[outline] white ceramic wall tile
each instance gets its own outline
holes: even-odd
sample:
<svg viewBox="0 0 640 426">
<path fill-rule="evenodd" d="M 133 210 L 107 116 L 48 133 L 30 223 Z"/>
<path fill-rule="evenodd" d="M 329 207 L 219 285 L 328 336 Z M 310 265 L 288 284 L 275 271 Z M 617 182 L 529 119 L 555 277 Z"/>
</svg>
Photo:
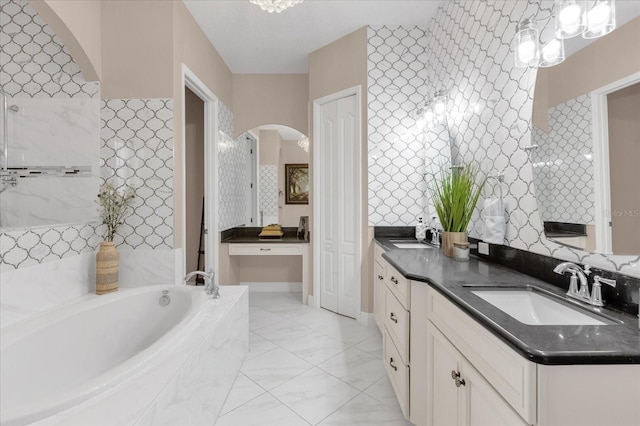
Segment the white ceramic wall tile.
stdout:
<svg viewBox="0 0 640 426">
<path fill-rule="evenodd" d="M 261 165 L 259 168 L 259 211 L 262 215 L 262 223 L 258 223 L 259 226 L 265 226 L 269 224 L 279 223 L 278 192 L 278 165 Z M 260 218 L 258 218 L 258 222 L 260 222 Z"/>
<path fill-rule="evenodd" d="M 447 126 L 438 125 L 428 128 L 420 128 L 413 117 L 416 109 L 424 105 L 425 101 L 441 88 L 433 85 L 428 74 L 426 48 L 429 41 L 427 27 L 383 27 L 369 27 L 368 34 L 368 92 L 369 174 L 369 224 L 383 226 L 403 226 L 416 224 L 418 217 L 428 218 L 435 215 L 429 201 L 428 187 L 434 174 L 439 174 L 441 165 L 450 165 L 451 153 Z"/>
<path fill-rule="evenodd" d="M 382 27 L 373 27 L 369 32 L 369 52 L 380 46 L 401 46 L 400 40 L 409 39 L 396 34 L 417 34 L 416 40 L 427 40 L 420 47 L 423 55 L 407 61 L 409 67 L 424 67 L 429 79 L 417 94 L 421 96 L 440 88 L 448 90 L 453 163 L 476 162 L 488 173 L 505 172 L 504 188 L 508 223 L 506 241 L 509 246 L 563 259 L 586 262 L 603 269 L 618 270 L 633 276 L 640 276 L 640 256 L 609 256 L 568 249 L 547 240 L 544 236 L 534 191 L 532 165 L 525 148 L 531 144 L 532 100 L 536 74 L 535 69 L 515 68 L 510 45 L 515 33 L 517 22 L 525 18 L 543 18 L 549 15 L 550 9 L 541 6 L 539 0 L 517 1 L 502 0 L 493 2 L 453 0 L 444 2 L 425 31 L 415 27 L 403 27 L 404 33 Z M 393 110 L 402 109 L 387 92 L 370 89 L 369 162 L 369 192 L 370 202 L 390 181 L 388 193 L 398 186 L 391 180 L 375 182 L 370 177 L 381 172 L 380 163 L 371 159 L 372 152 L 397 123 L 398 118 L 391 113 L 376 122 L 371 112 L 384 107 L 373 103 L 376 95 L 385 95 Z M 472 218 L 469 231 L 472 237 L 480 238 L 483 229 L 479 208 Z M 399 218 L 392 223 L 385 220 L 385 213 L 374 215 L 370 206 L 370 225 L 405 225 Z M 393 88 L 386 80 L 387 90 L 401 91 L 405 85 L 411 94 L 415 92 L 414 86 L 410 81 Z M 374 71 L 374 63 L 389 68 L 391 64 L 369 58 L 369 72 Z M 397 60 L 397 54 L 387 47 L 386 54 Z M 412 52 L 401 49 L 400 53 L 407 55 Z M 401 112 L 406 119 L 406 109 Z"/>
<path fill-rule="evenodd" d="M 242 136 L 234 140 L 232 139 L 233 131 L 233 114 L 223 103 L 219 103 L 219 110 L 218 114 L 219 124 L 218 151 L 219 227 L 221 231 L 245 224 L 247 191 L 248 186 L 247 173 L 248 161 L 245 140 Z"/>
<path fill-rule="evenodd" d="M 593 148 L 592 128 L 591 97 L 585 94 L 549 109 L 549 132 L 545 133 L 533 125 L 532 132 L 533 143 L 540 147 L 533 152 L 535 185 L 538 204 L 543 221 L 550 221 L 583 224 L 593 224 L 595 220 Z"/>
<path fill-rule="evenodd" d="M 51 28 L 36 12 L 27 0 L 3 0 L 0 4 L 0 88 L 13 97 L 41 97 L 45 98 L 58 97 L 64 98 L 91 97 L 99 96 L 99 83 L 85 81 L 80 71 L 80 67 L 76 64 L 66 48 Z"/>
<path fill-rule="evenodd" d="M 102 123 L 101 136 L 101 174 L 103 181 L 107 181 L 119 187 L 126 184 L 136 189 L 136 196 L 131 213 L 127 216 L 116 237 L 115 242 L 120 247 L 129 248 L 172 249 L 173 242 L 173 99 L 110 99 L 102 101 L 101 118 Z"/>
<path fill-rule="evenodd" d="M 175 271 L 175 251 L 171 249 L 136 249 L 118 248 L 118 252 L 120 257 L 119 286 L 124 287 L 137 287 L 149 285 L 168 284 L 174 283 Z"/>
</svg>

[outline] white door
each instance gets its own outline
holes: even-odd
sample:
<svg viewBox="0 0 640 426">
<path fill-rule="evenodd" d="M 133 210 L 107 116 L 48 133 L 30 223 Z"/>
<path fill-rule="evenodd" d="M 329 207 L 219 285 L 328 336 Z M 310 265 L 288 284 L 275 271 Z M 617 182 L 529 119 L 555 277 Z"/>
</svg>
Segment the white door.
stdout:
<svg viewBox="0 0 640 426">
<path fill-rule="evenodd" d="M 320 237 L 321 248 L 319 269 L 320 287 L 320 306 L 343 315 L 356 318 L 360 310 L 359 290 L 360 282 L 359 239 L 360 190 L 359 175 L 359 134 L 357 114 L 357 95 L 351 95 L 320 105 L 320 137 L 316 144 L 320 162 L 316 162 L 320 178 L 317 183 L 318 193 L 314 202 L 320 205 L 319 211 Z"/>
</svg>

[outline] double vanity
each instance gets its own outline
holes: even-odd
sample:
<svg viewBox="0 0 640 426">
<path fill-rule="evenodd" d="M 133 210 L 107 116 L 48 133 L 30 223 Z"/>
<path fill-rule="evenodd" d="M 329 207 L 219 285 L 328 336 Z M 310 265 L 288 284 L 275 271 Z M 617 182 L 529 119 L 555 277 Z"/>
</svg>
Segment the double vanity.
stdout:
<svg viewBox="0 0 640 426">
<path fill-rule="evenodd" d="M 416 425 L 621 425 L 640 425 L 640 334 L 637 317 L 605 308 L 597 308 L 567 297 L 564 290 L 537 279 L 496 264 L 473 257 L 467 262 L 458 262 L 444 256 L 439 248 L 376 237 L 374 271 L 374 309 L 376 322 L 383 335 L 383 359 L 403 414 Z"/>
</svg>

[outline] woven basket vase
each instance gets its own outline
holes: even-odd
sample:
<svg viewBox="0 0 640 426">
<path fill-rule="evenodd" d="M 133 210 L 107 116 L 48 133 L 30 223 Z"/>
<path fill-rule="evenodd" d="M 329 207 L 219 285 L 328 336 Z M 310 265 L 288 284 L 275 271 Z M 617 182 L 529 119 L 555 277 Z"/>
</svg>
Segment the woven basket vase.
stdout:
<svg viewBox="0 0 640 426">
<path fill-rule="evenodd" d="M 100 295 L 116 291 L 118 290 L 119 266 L 119 255 L 113 242 L 103 241 L 100 245 L 99 251 L 96 255 L 96 294 Z"/>
</svg>

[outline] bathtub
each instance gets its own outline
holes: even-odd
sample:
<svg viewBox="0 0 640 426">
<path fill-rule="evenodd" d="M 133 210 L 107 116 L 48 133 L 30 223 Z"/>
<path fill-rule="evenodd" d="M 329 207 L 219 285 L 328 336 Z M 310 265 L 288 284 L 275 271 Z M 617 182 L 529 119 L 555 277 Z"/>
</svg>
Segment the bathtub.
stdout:
<svg viewBox="0 0 640 426">
<path fill-rule="evenodd" d="M 0 332 L 0 424 L 10 426 L 36 422 L 44 424 L 171 424 L 174 418 L 192 424 L 213 424 L 248 350 L 248 299 L 245 287 L 222 287 L 220 299 L 209 299 L 201 287 L 158 285 L 124 290 L 103 296 L 87 295 L 71 303 L 4 328 Z M 164 306 L 160 306 L 164 290 L 171 301 Z"/>
</svg>

